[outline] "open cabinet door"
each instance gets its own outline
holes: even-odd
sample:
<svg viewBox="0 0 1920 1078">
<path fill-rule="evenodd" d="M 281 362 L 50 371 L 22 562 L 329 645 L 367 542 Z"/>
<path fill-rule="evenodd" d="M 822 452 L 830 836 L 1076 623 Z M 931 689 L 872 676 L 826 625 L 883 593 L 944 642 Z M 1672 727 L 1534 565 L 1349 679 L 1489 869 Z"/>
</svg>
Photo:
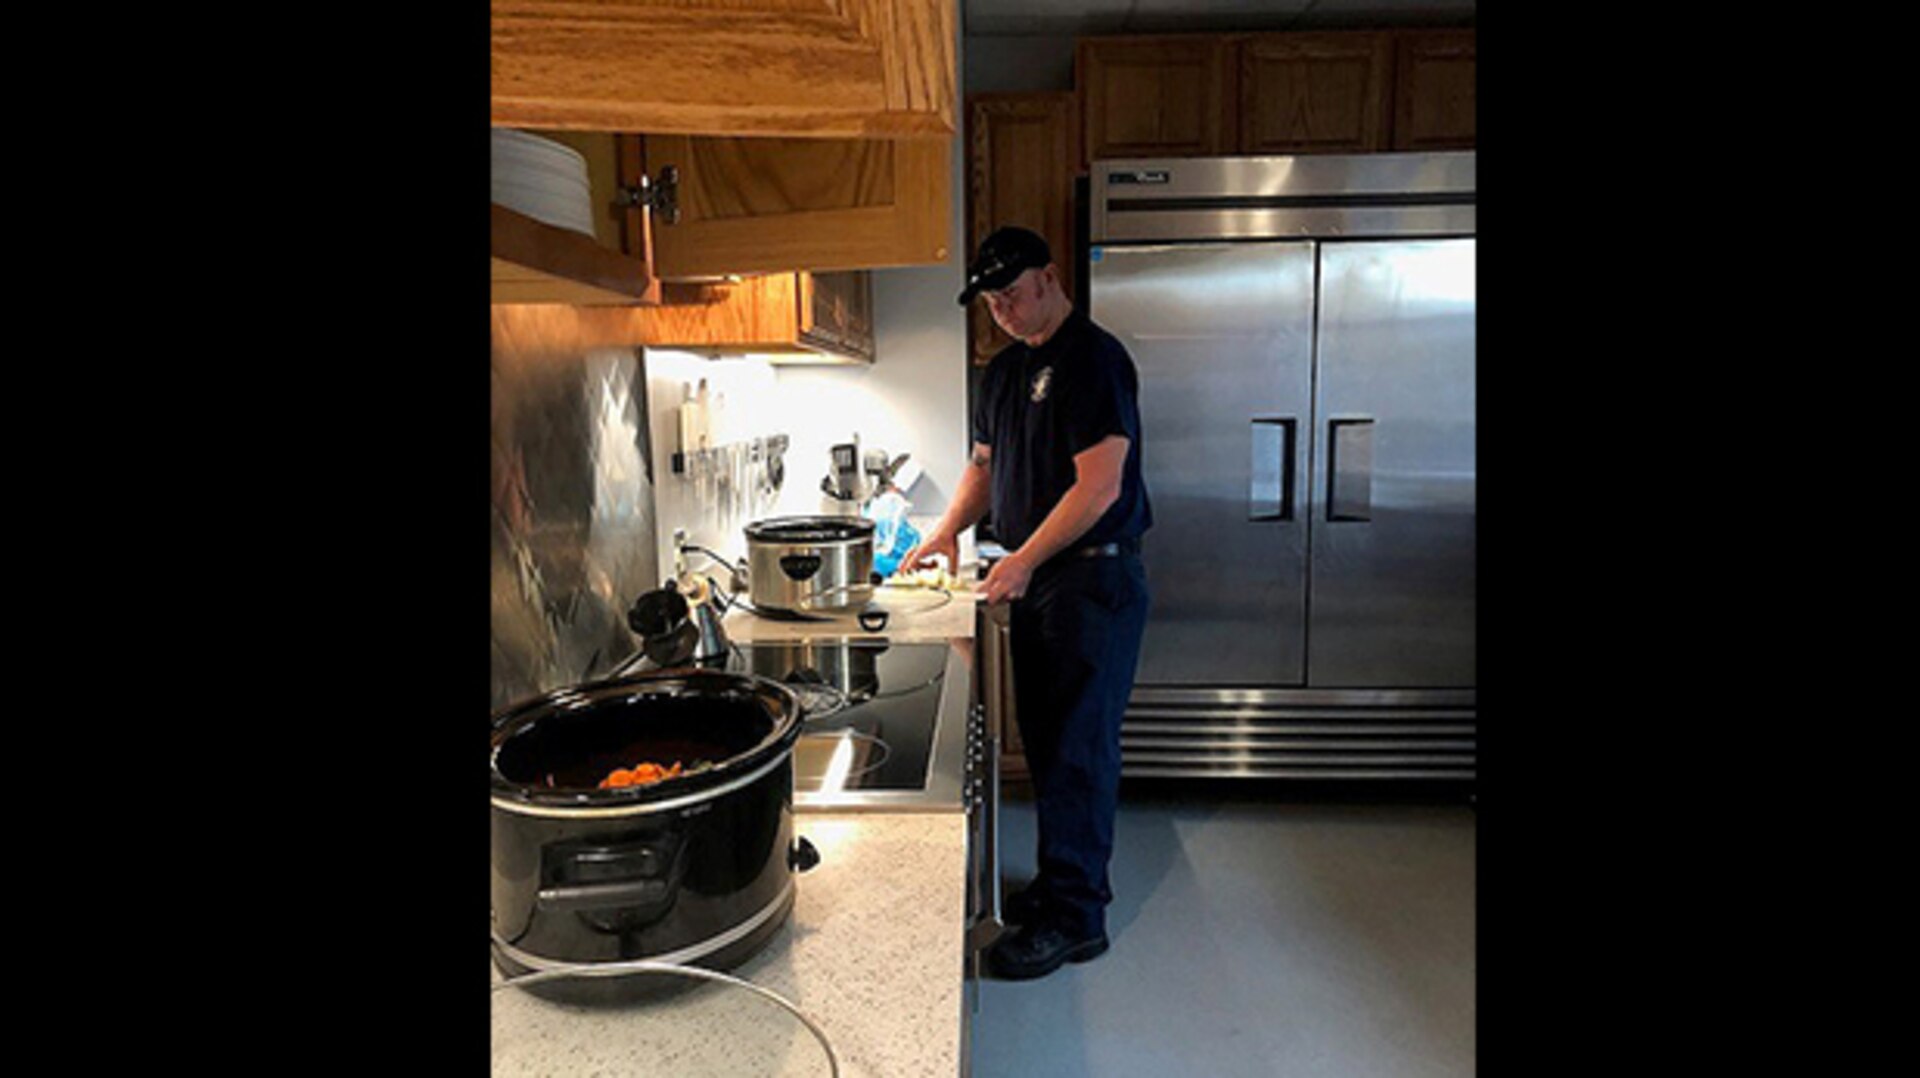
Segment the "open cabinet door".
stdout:
<svg viewBox="0 0 1920 1078">
<path fill-rule="evenodd" d="M 839 270 L 942 263 L 947 260 L 951 234 L 951 139 L 943 138 L 896 139 L 724 138 L 648 135 L 645 139 L 645 169 L 657 179 L 669 166 L 678 172 L 678 221 L 671 224 L 656 216 L 652 224 L 654 270 L 663 279 L 683 279 L 763 272 Z"/>
<path fill-rule="evenodd" d="M 643 169 L 639 139 L 596 132 L 546 131 L 529 133 L 564 146 L 584 158 L 594 232 L 590 235 L 535 219 L 500 203 L 491 207 L 492 302 L 498 304 L 554 304 L 631 306 L 662 304 L 662 286 L 652 266 L 651 221 L 643 209 L 618 207 L 619 186 L 636 183 Z"/>
</svg>

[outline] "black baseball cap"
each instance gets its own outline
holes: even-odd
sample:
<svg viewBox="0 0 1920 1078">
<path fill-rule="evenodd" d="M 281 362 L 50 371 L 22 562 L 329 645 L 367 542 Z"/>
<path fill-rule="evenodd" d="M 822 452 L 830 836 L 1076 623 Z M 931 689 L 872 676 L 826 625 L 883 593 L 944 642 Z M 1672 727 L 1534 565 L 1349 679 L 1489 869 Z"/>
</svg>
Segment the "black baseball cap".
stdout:
<svg viewBox="0 0 1920 1078">
<path fill-rule="evenodd" d="M 973 261 L 969 267 L 965 288 L 958 298 L 958 304 L 966 305 L 981 291 L 999 290 L 1012 283 L 1027 269 L 1042 268 L 1052 263 L 1051 254 L 1045 239 L 1033 231 L 1015 226 L 1006 226 L 996 230 L 983 240 Z"/>
</svg>

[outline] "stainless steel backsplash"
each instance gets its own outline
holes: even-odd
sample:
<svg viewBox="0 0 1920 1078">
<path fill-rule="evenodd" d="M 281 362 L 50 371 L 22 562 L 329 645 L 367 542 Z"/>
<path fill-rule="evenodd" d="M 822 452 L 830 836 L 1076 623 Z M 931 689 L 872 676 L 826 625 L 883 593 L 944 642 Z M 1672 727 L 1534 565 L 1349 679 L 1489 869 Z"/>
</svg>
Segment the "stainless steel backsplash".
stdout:
<svg viewBox="0 0 1920 1078">
<path fill-rule="evenodd" d="M 631 655 L 638 643 L 626 626 L 625 612 L 639 594 L 660 585 L 644 364 L 639 348 L 595 346 L 593 314 L 566 307 L 497 307 L 493 307 L 491 444 L 492 448 L 491 575 L 492 696 L 495 709 L 550 689 L 603 674 Z"/>
</svg>

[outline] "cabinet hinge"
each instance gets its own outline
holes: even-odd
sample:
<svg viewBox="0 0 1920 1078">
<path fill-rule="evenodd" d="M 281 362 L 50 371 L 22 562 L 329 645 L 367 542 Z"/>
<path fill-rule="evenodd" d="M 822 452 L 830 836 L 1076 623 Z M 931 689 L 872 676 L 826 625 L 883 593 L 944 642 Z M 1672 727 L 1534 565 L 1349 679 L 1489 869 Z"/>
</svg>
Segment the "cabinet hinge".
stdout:
<svg viewBox="0 0 1920 1078">
<path fill-rule="evenodd" d="M 620 185 L 615 204 L 620 208 L 643 207 L 650 210 L 660 222 L 667 224 L 677 224 L 679 217 L 677 202 L 678 173 L 676 166 L 669 165 L 664 168 L 656 180 L 642 174 L 637 185 Z"/>
</svg>

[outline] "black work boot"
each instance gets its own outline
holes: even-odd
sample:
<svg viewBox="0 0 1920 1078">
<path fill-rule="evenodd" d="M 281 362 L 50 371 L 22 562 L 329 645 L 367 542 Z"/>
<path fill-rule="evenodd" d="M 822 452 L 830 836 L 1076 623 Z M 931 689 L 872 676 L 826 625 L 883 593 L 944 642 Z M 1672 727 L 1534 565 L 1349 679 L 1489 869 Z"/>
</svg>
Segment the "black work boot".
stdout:
<svg viewBox="0 0 1920 1078">
<path fill-rule="evenodd" d="M 988 951 L 989 964 L 994 973 L 1002 979 L 1019 980 L 1036 978 L 1050 973 L 1066 962 L 1085 962 L 1097 957 L 1109 948 L 1109 940 L 1103 932 L 1088 937 L 1071 934 L 1054 921 L 1044 920 L 1038 923 L 1025 925 L 999 937 Z"/>
<path fill-rule="evenodd" d="M 1019 891 L 1005 896 L 1002 905 L 1002 920 L 1006 925 L 1021 926 L 1037 923 L 1047 914 L 1048 901 L 1043 890 L 1037 882 Z"/>
</svg>

